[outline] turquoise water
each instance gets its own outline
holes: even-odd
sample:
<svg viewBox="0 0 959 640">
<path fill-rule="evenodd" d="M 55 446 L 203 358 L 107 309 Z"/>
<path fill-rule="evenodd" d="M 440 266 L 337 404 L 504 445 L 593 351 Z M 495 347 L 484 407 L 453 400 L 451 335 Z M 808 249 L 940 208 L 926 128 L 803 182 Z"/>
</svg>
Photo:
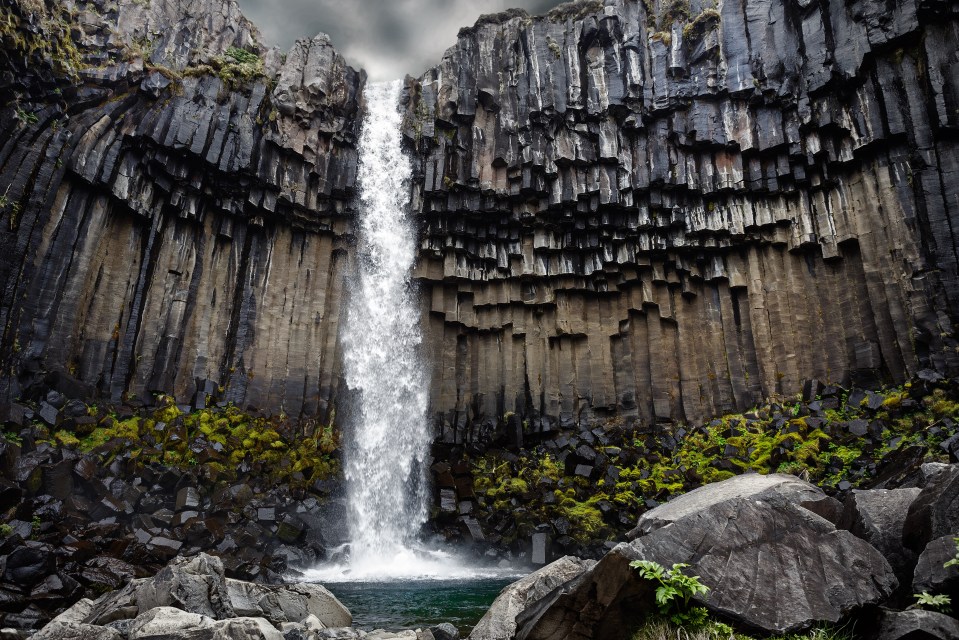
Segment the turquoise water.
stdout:
<svg viewBox="0 0 959 640">
<path fill-rule="evenodd" d="M 518 578 L 492 578 L 332 583 L 324 584 L 352 613 L 355 626 L 364 630 L 383 629 L 393 630 L 425 628 L 444 622 L 449 622 L 458 628 L 464 638 L 479 620 L 502 589 Z"/>
</svg>

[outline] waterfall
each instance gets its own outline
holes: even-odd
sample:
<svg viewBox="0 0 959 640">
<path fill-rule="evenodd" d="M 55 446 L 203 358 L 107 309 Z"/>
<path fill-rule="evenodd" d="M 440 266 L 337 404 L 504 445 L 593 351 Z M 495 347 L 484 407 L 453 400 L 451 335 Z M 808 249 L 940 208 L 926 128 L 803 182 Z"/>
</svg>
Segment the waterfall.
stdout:
<svg viewBox="0 0 959 640">
<path fill-rule="evenodd" d="M 416 252 L 415 230 L 408 217 L 411 165 L 401 145 L 402 115 L 399 110 L 402 81 L 368 84 L 365 91 L 366 107 L 359 143 L 357 251 L 358 269 L 350 290 L 346 322 L 342 332 L 345 378 L 349 388 L 359 393 L 358 407 L 345 453 L 345 471 L 351 515 L 350 574 L 375 576 L 404 571 L 395 564 L 411 557 L 415 539 L 427 517 L 425 466 L 432 434 L 427 420 L 428 378 L 420 356 L 421 341 L 418 303 L 410 278 Z"/>
</svg>

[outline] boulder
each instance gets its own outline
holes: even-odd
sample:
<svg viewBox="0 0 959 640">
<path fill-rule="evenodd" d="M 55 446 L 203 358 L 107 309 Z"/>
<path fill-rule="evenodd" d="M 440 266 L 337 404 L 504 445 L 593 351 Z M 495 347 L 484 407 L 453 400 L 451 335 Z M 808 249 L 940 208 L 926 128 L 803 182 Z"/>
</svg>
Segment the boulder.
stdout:
<svg viewBox="0 0 959 640">
<path fill-rule="evenodd" d="M 543 596 L 533 599 L 515 615 L 517 631 L 515 637 L 527 639 L 572 640 L 600 639 L 607 640 L 626 640 L 648 615 L 654 612 L 654 586 L 638 578 L 638 574 L 629 565 L 632 558 L 617 552 L 624 545 L 619 545 L 591 567 Z M 513 636 L 501 635 L 487 637 L 508 638 Z"/>
<path fill-rule="evenodd" d="M 240 617 L 221 621 L 214 624 L 211 640 L 285 640 L 284 635 L 263 618 Z M 190 637 L 184 637 L 183 640 L 195 640 Z"/>
<path fill-rule="evenodd" d="M 874 547 L 889 561 L 902 587 L 907 588 L 910 583 L 918 554 L 904 546 L 902 539 L 903 530 L 910 506 L 921 492 L 919 488 L 905 488 L 907 489 L 853 491 L 846 497 L 841 527 L 868 542 Z"/>
<path fill-rule="evenodd" d="M 723 481 L 698 488 L 651 510 L 644 513 L 640 518 L 636 528 L 627 534 L 630 539 L 647 534 L 655 530 L 724 500 L 759 497 L 768 493 L 780 494 L 816 513 L 826 516 L 823 512 L 836 508 L 825 506 L 832 501 L 821 489 L 792 475 L 784 474 L 743 474 Z"/>
<path fill-rule="evenodd" d="M 925 486 L 910 506 L 903 531 L 903 539 L 906 546 L 919 554 L 933 540 L 949 534 L 959 532 L 959 463 L 940 470 L 929 478 Z"/>
<path fill-rule="evenodd" d="M 121 589 L 104 594 L 94 602 L 89 612 L 85 617 L 83 622 L 96 625 L 105 625 L 117 620 L 134 619 L 140 611 L 137 602 L 137 594 L 141 585 L 145 583 L 150 579 L 137 579 L 131 581 Z"/>
<path fill-rule="evenodd" d="M 876 640 L 954 640 L 959 637 L 959 621 L 949 616 L 936 612 L 925 610 L 914 609 L 905 611 L 895 611 L 883 610 Z"/>
<path fill-rule="evenodd" d="M 799 485 L 793 490 L 743 490 L 743 483 L 735 478 L 695 490 L 645 514 L 639 528 L 650 532 L 631 542 L 618 545 L 583 576 L 563 588 L 562 592 L 547 608 L 523 613 L 523 637 L 531 640 L 549 638 L 626 638 L 623 621 L 629 610 L 623 605 L 642 595 L 639 576 L 627 566 L 631 560 L 646 559 L 668 566 L 677 563 L 688 563 L 687 575 L 697 575 L 711 590 L 700 600 L 712 611 L 741 624 L 770 633 L 786 633 L 806 629 L 818 623 L 836 623 L 857 608 L 883 602 L 899 584 L 889 564 L 873 546 L 801 506 L 804 497 L 815 497 L 816 492 Z"/>
<path fill-rule="evenodd" d="M 31 637 L 31 640 L 127 640 L 120 632 L 112 628 L 74 622 L 61 622 L 53 621 Z"/>
<path fill-rule="evenodd" d="M 33 542 L 27 542 L 10 553 L 6 559 L 3 578 L 11 583 L 22 586 L 30 586 L 42 581 L 46 577 L 54 572 L 56 564 L 54 555 L 51 549 L 46 545 Z"/>
<path fill-rule="evenodd" d="M 189 612 L 173 607 L 162 606 L 150 609 L 138 615 L 131 625 L 128 632 L 129 640 L 174 640 L 178 638 L 190 638 L 190 640 L 205 640 L 213 636 L 212 628 L 215 621 L 208 616 Z"/>
<path fill-rule="evenodd" d="M 469 635 L 469 640 L 498 640 L 514 637 L 517 627 L 517 617 L 524 611 L 543 600 L 548 599 L 557 588 L 581 575 L 593 566 L 596 562 L 565 555 L 554 562 L 507 586 L 494 601 L 489 609 Z"/>
<path fill-rule="evenodd" d="M 227 579 L 226 583 L 229 602 L 236 615 L 262 617 L 277 625 L 286 622 L 299 622 L 313 614 L 325 627 L 349 627 L 352 623 L 352 616 L 345 606 L 330 592 L 319 584 L 301 583 L 280 586 L 266 585 Z"/>
<path fill-rule="evenodd" d="M 947 535 L 936 539 L 929 543 L 920 555 L 915 568 L 911 593 L 917 593 L 928 592 L 932 594 L 944 594 L 949 595 L 954 603 L 959 603 L 959 566 L 945 566 L 946 563 L 954 558 L 957 552 L 956 535 Z"/>
<path fill-rule="evenodd" d="M 192 613 L 204 615 L 216 619 L 231 618 L 235 616 L 228 593 L 223 563 L 219 558 L 202 553 L 193 557 L 179 557 L 174 559 L 155 576 L 147 580 L 139 586 L 135 598 L 140 613 L 156 607 L 173 607 Z"/>
<path fill-rule="evenodd" d="M 434 640 L 459 640 L 460 636 L 458 629 L 453 625 L 449 623 L 442 623 L 429 628 L 431 633 L 432 633 Z"/>
</svg>

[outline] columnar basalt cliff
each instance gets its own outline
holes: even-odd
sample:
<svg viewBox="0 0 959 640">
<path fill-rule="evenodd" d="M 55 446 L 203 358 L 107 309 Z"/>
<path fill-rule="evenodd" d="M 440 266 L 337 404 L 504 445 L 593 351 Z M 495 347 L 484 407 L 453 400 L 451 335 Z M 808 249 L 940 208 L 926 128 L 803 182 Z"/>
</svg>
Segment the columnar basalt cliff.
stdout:
<svg viewBox="0 0 959 640">
<path fill-rule="evenodd" d="M 958 204 L 959 18 L 954 3 L 933 0 L 738 2 L 608 0 L 572 3 L 536 19 L 517 11 L 483 18 L 421 79 L 408 78 L 406 133 L 416 168 L 412 206 L 421 223 L 420 281 L 438 437 L 448 442 L 485 439 L 505 420 L 515 436 L 615 415 L 649 424 L 660 419 L 694 420 L 799 389 L 802 381 L 899 381 L 925 367 L 951 371 L 958 364 L 952 324 L 959 310 Z M 257 44 L 257 33 L 231 2 L 0 0 L 4 19 L 0 27 L 0 263 L 3 393 L 12 400 L 52 373 L 78 380 L 86 394 L 116 400 L 163 390 L 187 399 L 200 389 L 245 406 L 327 419 L 341 390 L 338 341 L 345 277 L 351 271 L 352 203 L 356 169 L 355 145 L 365 75 L 348 67 L 324 35 L 298 44 L 284 57 Z"/>
<path fill-rule="evenodd" d="M 3 2 L 6 24 L 2 49 L 0 185 L 3 220 L 0 263 L 2 346 L 6 393 L 15 397 L 45 372 L 62 371 L 89 385 L 89 392 L 114 400 L 161 390 L 189 399 L 196 389 L 223 387 L 223 398 L 274 412 L 326 414 L 338 382 L 337 331 L 344 273 L 350 270 L 341 240 L 349 228 L 351 194 L 356 172 L 356 113 L 364 75 L 349 68 L 324 36 L 298 43 L 285 57 L 256 45 L 257 32 L 232 2 L 79 2 L 69 11 L 58 2 Z"/>
<path fill-rule="evenodd" d="M 536 19 L 517 11 L 486 18 L 461 34 L 440 65 L 412 84 L 407 134 L 415 143 L 421 178 L 414 195 L 423 223 L 421 279 L 431 313 L 430 342 L 434 349 L 433 402 L 443 437 L 454 442 L 481 436 L 506 415 L 515 414 L 510 431 L 549 429 L 616 414 L 648 424 L 661 419 L 697 420 L 751 404 L 773 393 L 796 393 L 804 378 L 846 382 L 901 381 L 923 367 L 950 369 L 957 362 L 952 325 L 959 301 L 956 250 L 959 103 L 958 24 L 955 4 L 940 2 L 713 2 L 709 0 L 617 0 L 567 5 Z"/>
</svg>

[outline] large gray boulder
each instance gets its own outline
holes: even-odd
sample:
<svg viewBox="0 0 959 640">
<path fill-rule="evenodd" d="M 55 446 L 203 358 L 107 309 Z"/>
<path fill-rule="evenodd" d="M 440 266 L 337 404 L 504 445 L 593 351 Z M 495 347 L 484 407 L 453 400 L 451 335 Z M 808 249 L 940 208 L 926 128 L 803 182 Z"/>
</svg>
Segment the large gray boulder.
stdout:
<svg viewBox="0 0 959 640">
<path fill-rule="evenodd" d="M 649 582 L 639 579 L 636 571 L 628 565 L 633 558 L 616 552 L 624 545 L 619 545 L 598 562 L 593 568 L 554 590 L 549 596 L 534 602 L 516 616 L 517 628 L 516 638 L 544 640 L 585 640 L 589 639 L 622 640 L 629 638 L 631 634 L 654 609 L 654 586 Z"/>
<path fill-rule="evenodd" d="M 228 619 L 236 616 L 231 603 L 226 583 L 225 572 L 222 562 L 219 558 L 202 553 L 192 557 L 177 557 L 152 578 L 145 581 L 138 588 L 135 597 L 138 610 L 142 612 L 158 607 L 171 607 L 217 619 Z"/>
<path fill-rule="evenodd" d="M 945 566 L 946 563 L 954 558 L 957 552 L 955 538 L 959 535 L 959 531 L 957 534 L 943 536 L 930 542 L 923 551 L 916 564 L 912 583 L 912 593 L 928 592 L 932 594 L 944 594 L 949 595 L 954 603 L 959 603 L 959 566 Z"/>
<path fill-rule="evenodd" d="M 880 552 L 891 565 L 902 588 L 907 589 L 912 581 L 912 577 L 918 556 L 915 552 L 905 547 L 902 540 L 904 527 L 910 507 L 921 492 L 920 488 L 903 488 L 905 489 L 854 491 L 848 495 L 844 504 L 843 519 L 840 526 L 868 542 Z"/>
<path fill-rule="evenodd" d="M 185 611 L 172 607 L 162 606 L 150 609 L 139 615 L 131 624 L 128 631 L 128 640 L 171 640 L 175 638 L 188 637 L 192 640 L 198 640 L 212 637 L 215 620 L 209 616 Z"/>
<path fill-rule="evenodd" d="M 469 635 L 469 640 L 500 640 L 514 637 L 517 627 L 517 616 L 521 615 L 525 610 L 550 597 L 557 588 L 581 575 L 594 565 L 595 561 L 585 560 L 570 556 L 565 556 L 504 588 L 483 617 Z"/>
<path fill-rule="evenodd" d="M 31 640 L 126 640 L 119 631 L 108 627 L 104 627 L 69 621 L 63 622 L 54 620 L 47 624 L 42 630 L 31 636 Z"/>
<path fill-rule="evenodd" d="M 905 545 L 920 554 L 933 539 L 959 532 L 959 463 L 941 470 L 930 478 L 925 486 L 910 506 L 903 532 Z"/>
<path fill-rule="evenodd" d="M 299 622 L 313 614 L 325 627 L 349 627 L 352 623 L 352 616 L 345 606 L 330 592 L 321 585 L 308 583 L 301 583 L 279 586 L 258 584 L 236 580 L 226 579 L 228 598 L 237 616 L 262 617 L 277 625 L 287 622 Z"/>
<path fill-rule="evenodd" d="M 641 515 L 637 525 L 628 535 L 632 539 L 644 535 L 693 514 L 719 502 L 736 498 L 755 498 L 771 493 L 779 494 L 831 520 L 833 513 L 839 514 L 840 508 L 838 502 L 829 497 L 819 488 L 794 476 L 786 474 L 772 474 L 764 475 L 752 473 L 736 476 L 722 482 L 706 485 L 689 492 Z"/>
<path fill-rule="evenodd" d="M 642 596 L 639 575 L 628 567 L 630 560 L 650 559 L 666 566 L 676 563 L 689 563 L 686 574 L 695 575 L 712 590 L 700 601 L 713 611 L 746 626 L 774 634 L 803 630 L 819 623 L 836 623 L 859 607 L 883 602 L 898 585 L 891 566 L 873 546 L 800 505 L 822 492 L 800 481 L 764 483 L 757 478 L 749 478 L 754 488 L 766 485 L 765 489 L 751 490 L 740 480 L 707 485 L 652 511 L 643 519 L 649 534 L 617 546 L 586 573 L 564 588 L 549 606 L 519 617 L 523 623 L 520 636 L 529 640 L 569 638 L 627 638 L 624 602 L 637 603 Z M 792 485 L 786 492 L 775 488 Z"/>
</svg>

